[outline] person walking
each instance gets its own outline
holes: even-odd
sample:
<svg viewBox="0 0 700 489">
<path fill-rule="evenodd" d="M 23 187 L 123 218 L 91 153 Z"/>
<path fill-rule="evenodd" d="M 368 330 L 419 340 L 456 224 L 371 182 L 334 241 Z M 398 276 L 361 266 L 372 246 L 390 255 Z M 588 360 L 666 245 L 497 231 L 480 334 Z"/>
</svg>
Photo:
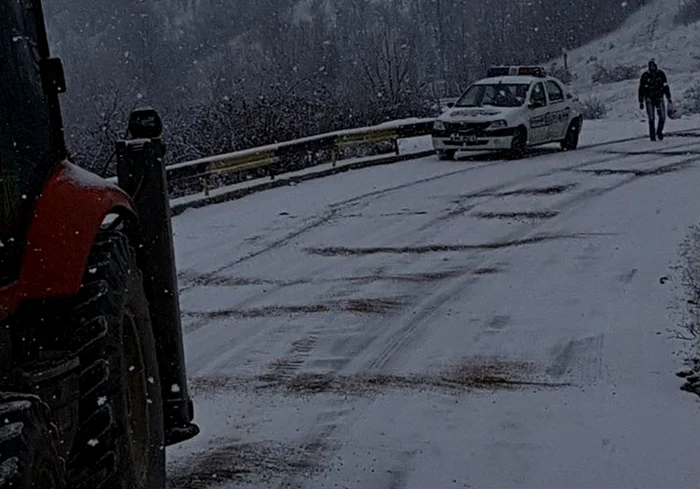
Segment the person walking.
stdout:
<svg viewBox="0 0 700 489">
<path fill-rule="evenodd" d="M 663 132 L 666 119 L 666 104 L 664 100 L 664 95 L 667 99 L 670 105 L 672 102 L 670 89 L 666 75 L 664 71 L 658 68 L 656 63 L 653 59 L 648 62 L 648 71 L 645 71 L 641 77 L 638 94 L 640 106 L 640 110 L 646 110 L 648 118 L 649 129 L 649 133 L 651 141 L 663 140 L 664 134 Z M 655 123 L 655 115 L 658 114 L 658 127 Z"/>
</svg>

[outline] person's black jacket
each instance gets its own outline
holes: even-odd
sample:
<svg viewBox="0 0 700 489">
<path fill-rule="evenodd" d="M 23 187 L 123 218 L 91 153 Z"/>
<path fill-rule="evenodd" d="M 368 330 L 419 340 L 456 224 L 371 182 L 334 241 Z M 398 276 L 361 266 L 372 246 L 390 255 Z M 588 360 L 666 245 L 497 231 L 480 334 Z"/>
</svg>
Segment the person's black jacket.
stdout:
<svg viewBox="0 0 700 489">
<path fill-rule="evenodd" d="M 665 95 L 670 101 L 671 95 L 666 75 L 661 69 L 656 69 L 655 72 L 647 71 L 641 77 L 639 88 L 639 100 L 640 104 L 644 102 L 645 99 L 650 99 L 654 105 L 658 105 Z"/>
</svg>

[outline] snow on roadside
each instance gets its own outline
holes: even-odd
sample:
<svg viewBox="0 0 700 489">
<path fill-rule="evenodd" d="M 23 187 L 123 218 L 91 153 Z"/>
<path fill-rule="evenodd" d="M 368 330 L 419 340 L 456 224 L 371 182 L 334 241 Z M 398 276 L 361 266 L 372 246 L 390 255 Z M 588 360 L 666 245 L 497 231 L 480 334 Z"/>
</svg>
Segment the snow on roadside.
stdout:
<svg viewBox="0 0 700 489">
<path fill-rule="evenodd" d="M 670 280 L 674 282 L 677 299 L 677 305 L 674 307 L 676 326 L 672 331 L 677 338 L 686 340 L 685 351 L 685 369 L 676 374 L 680 377 L 685 378 L 686 381 L 682 389 L 700 396 L 700 225 L 695 225 L 690 230 L 685 240 L 681 246 L 681 257 L 680 262 L 675 268 L 675 273 L 670 277 L 664 277 L 665 280 Z"/>
<path fill-rule="evenodd" d="M 586 45 L 571 51 L 569 55 L 569 63 L 572 71 L 581 79 L 589 80 L 598 63 L 609 68 L 622 65 L 636 65 L 644 67 L 650 57 L 655 57 L 664 68 L 671 74 L 700 71 L 700 58 L 696 49 L 700 41 L 700 32 L 696 23 L 685 26 L 675 24 L 674 17 L 686 0 L 655 0 L 632 14 L 622 26 L 612 33 Z M 562 65 L 561 58 L 558 64 Z"/>
</svg>

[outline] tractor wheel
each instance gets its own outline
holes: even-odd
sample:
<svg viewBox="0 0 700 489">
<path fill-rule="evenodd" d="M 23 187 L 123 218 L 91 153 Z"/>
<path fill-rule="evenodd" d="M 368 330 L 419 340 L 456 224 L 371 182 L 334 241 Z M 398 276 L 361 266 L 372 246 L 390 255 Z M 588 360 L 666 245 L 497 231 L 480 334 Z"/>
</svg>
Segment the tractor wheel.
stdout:
<svg viewBox="0 0 700 489">
<path fill-rule="evenodd" d="M 67 488 L 65 477 L 65 465 L 57 450 L 59 441 L 56 428 L 50 423 L 50 415 L 48 407 L 37 397 L 33 395 L 2 392 L 0 396 L 0 489 L 62 489 Z"/>
<path fill-rule="evenodd" d="M 69 314 L 73 340 L 71 348 L 78 356 L 81 364 L 80 381 L 79 426 L 67 466 L 70 487 L 78 489 L 114 489 L 118 488 L 157 489 L 165 487 L 164 415 L 155 344 L 140 272 L 137 267 L 134 254 L 125 236 L 117 231 L 99 233 L 92 248 L 80 292 Z"/>
<path fill-rule="evenodd" d="M 525 154 L 527 143 L 527 131 L 524 127 L 520 127 L 516 129 L 516 130 L 511 142 L 511 146 L 508 152 L 509 159 L 518 159 L 522 158 Z"/>
<path fill-rule="evenodd" d="M 581 128 L 580 120 L 574 119 L 570 124 L 567 130 L 564 140 L 561 141 L 561 149 L 565 151 L 569 151 L 574 150 L 578 147 Z"/>
</svg>

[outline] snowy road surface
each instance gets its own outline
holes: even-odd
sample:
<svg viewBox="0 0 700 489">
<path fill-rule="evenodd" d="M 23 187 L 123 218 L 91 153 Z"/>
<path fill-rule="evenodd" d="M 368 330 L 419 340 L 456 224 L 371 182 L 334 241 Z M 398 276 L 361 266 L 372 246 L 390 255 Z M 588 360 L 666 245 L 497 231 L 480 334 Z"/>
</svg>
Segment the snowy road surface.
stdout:
<svg viewBox="0 0 700 489">
<path fill-rule="evenodd" d="M 700 133 L 692 137 L 669 137 L 662 143 L 636 141 L 589 148 L 566 154 L 545 149 L 521 162 L 474 157 L 446 163 L 430 158 L 358 171 L 257 194 L 236 201 L 187 212 L 174 220 L 189 373 L 202 435 L 170 450 L 169 479 L 173 488 L 225 488 L 300 487 L 304 488 L 595 487 L 699 487 L 700 415 L 696 398 L 679 390 L 683 343 L 668 337 L 674 322 L 669 310 L 680 294 L 672 267 L 679 262 L 678 248 L 690 226 L 700 220 Z"/>
</svg>

